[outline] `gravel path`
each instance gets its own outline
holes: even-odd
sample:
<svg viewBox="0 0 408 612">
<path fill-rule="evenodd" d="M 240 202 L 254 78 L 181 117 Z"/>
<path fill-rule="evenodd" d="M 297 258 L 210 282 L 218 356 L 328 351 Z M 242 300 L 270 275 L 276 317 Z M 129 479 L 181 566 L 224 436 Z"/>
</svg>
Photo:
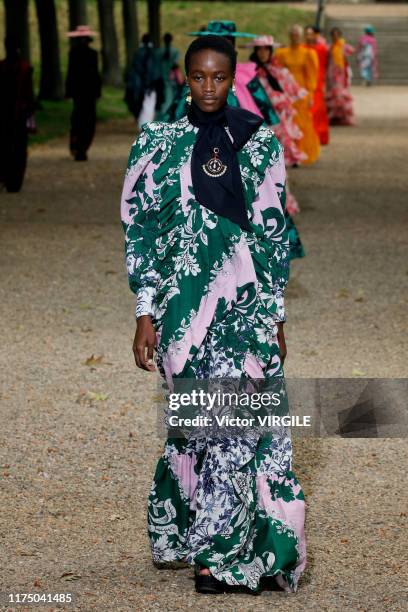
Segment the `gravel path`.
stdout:
<svg viewBox="0 0 408 612">
<path fill-rule="evenodd" d="M 0 354 L 2 376 L 1 403 L 0 484 L 1 591 L 76 592 L 78 610 L 218 610 L 330 610 L 403 611 L 407 604 L 406 547 L 407 496 L 403 481 L 407 466 L 407 443 L 400 439 L 298 439 L 294 440 L 295 468 L 307 499 L 308 567 L 296 594 L 232 595 L 209 599 L 195 594 L 190 570 L 156 571 L 151 563 L 145 527 L 146 497 L 162 442 L 156 435 L 154 400 L 156 389 L 156 376 L 136 371 L 130 351 L 134 327 L 132 296 L 128 290 L 123 261 L 123 240 L 118 207 L 123 173 L 134 130 L 131 123 L 101 125 L 87 165 L 69 160 L 65 140 L 32 149 L 23 193 L 16 195 L 0 194 L 1 252 L 0 308 L 4 325 Z M 405 172 L 408 104 L 406 88 L 355 89 L 359 126 L 332 131 L 332 143 L 315 166 L 291 171 L 291 186 L 301 202 L 302 212 L 297 221 L 308 256 L 294 263 L 288 294 L 288 347 L 287 376 L 406 377 L 406 350 L 403 339 L 408 269 L 403 234 L 408 176 Z"/>
</svg>

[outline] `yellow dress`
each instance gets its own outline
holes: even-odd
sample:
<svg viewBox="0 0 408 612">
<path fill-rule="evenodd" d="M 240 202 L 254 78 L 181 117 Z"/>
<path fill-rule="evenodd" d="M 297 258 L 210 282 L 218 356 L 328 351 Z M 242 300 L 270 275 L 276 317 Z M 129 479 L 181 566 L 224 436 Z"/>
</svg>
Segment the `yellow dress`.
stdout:
<svg viewBox="0 0 408 612">
<path fill-rule="evenodd" d="M 335 65 L 342 69 L 345 69 L 346 62 L 345 61 L 345 49 L 346 43 L 344 38 L 341 38 L 336 41 L 332 43 L 330 51 L 331 58 Z"/>
<path fill-rule="evenodd" d="M 307 155 L 307 160 L 301 163 L 310 164 L 316 161 L 320 154 L 320 144 L 318 135 L 314 127 L 311 109 L 311 105 L 314 98 L 314 93 L 318 82 L 319 62 L 316 50 L 298 45 L 276 49 L 275 56 L 278 62 L 289 70 L 299 85 L 308 91 L 308 96 L 293 103 L 297 113 L 294 119 L 303 134 L 302 139 L 297 143 L 299 148 Z"/>
</svg>

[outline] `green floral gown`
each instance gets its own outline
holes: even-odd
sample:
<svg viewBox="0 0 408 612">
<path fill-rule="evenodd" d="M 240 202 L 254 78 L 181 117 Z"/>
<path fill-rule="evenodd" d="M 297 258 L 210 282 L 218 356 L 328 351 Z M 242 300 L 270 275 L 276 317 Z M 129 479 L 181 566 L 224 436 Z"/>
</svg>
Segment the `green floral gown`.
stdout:
<svg viewBox="0 0 408 612">
<path fill-rule="evenodd" d="M 282 148 L 270 128 L 263 124 L 238 153 L 251 232 L 202 206 L 195 200 L 190 171 L 190 162 L 197 129 L 184 117 L 172 124 L 156 122 L 147 124 L 132 147 L 122 194 L 121 215 L 125 235 L 126 259 L 130 288 L 137 295 L 136 316 L 150 313 L 157 337 L 157 364 L 160 374 L 170 383 L 177 378 L 254 378 L 283 377 L 277 334 L 277 322 L 285 320 L 284 292 L 289 272 L 289 242 L 285 216 L 285 167 Z M 257 592 L 262 577 L 273 576 L 284 591 L 295 592 L 306 563 L 306 547 L 304 531 L 305 503 L 302 489 L 292 470 L 292 445 L 288 428 L 277 428 L 271 438 L 228 438 L 168 439 L 156 470 L 148 502 L 148 526 L 153 558 L 156 563 L 182 561 L 207 567 L 217 579 L 231 585 L 243 585 Z"/>
</svg>

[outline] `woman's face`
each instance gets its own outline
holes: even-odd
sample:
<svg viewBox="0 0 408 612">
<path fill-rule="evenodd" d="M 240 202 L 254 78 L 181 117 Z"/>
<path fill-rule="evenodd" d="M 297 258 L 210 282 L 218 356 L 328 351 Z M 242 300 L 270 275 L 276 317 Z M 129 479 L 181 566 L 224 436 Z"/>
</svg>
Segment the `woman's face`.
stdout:
<svg viewBox="0 0 408 612">
<path fill-rule="evenodd" d="M 272 54 L 270 47 L 266 46 L 259 46 L 261 47 L 256 47 L 256 53 L 258 60 L 262 63 L 268 63 Z"/>
<path fill-rule="evenodd" d="M 314 31 L 311 27 L 307 27 L 305 30 L 305 40 L 306 44 L 311 45 L 315 44 L 316 43 L 316 39 L 317 37 Z"/>
<path fill-rule="evenodd" d="M 340 31 L 336 29 L 334 29 L 331 33 L 332 41 L 335 42 L 340 39 L 341 35 Z"/>
<path fill-rule="evenodd" d="M 300 45 L 302 41 L 302 31 L 299 27 L 295 26 L 290 30 L 289 35 L 290 43 L 295 46 Z"/>
<path fill-rule="evenodd" d="M 232 85 L 233 77 L 229 58 L 225 55 L 216 51 L 208 49 L 204 49 L 195 53 L 190 60 L 189 71 L 187 77 L 187 82 L 190 88 L 192 99 L 203 112 L 213 112 L 219 110 L 226 102 L 229 90 Z"/>
</svg>

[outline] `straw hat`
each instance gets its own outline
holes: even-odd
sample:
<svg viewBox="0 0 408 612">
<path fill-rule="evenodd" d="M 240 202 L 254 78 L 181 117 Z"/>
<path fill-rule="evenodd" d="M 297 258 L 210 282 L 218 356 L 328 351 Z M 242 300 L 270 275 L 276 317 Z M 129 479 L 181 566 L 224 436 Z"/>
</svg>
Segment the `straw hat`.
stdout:
<svg viewBox="0 0 408 612">
<path fill-rule="evenodd" d="M 97 36 L 97 33 L 92 31 L 89 27 L 90 26 L 82 25 L 78 25 L 75 30 L 67 33 L 67 36 L 71 38 L 84 37 L 88 37 L 90 38 L 94 36 Z"/>
</svg>

